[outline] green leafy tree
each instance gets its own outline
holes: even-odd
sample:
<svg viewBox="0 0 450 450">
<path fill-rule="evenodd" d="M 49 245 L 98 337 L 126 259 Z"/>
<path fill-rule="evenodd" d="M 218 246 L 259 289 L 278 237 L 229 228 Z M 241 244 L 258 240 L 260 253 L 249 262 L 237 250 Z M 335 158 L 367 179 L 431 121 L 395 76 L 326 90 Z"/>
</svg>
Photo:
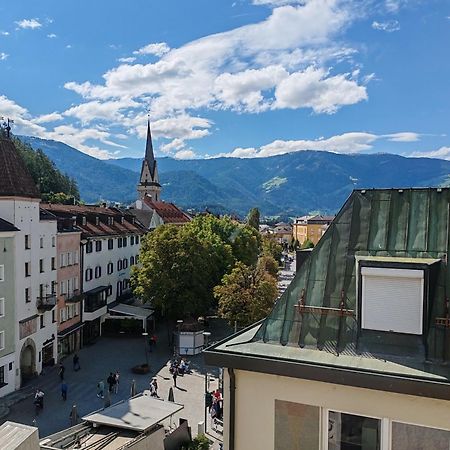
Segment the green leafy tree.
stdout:
<svg viewBox="0 0 450 450">
<path fill-rule="evenodd" d="M 260 254 L 261 237 L 260 233 L 252 227 L 248 225 L 238 225 L 232 235 L 231 242 L 234 257 L 238 261 L 240 261 L 247 265 L 254 265 L 257 263 L 259 252 Z"/>
<path fill-rule="evenodd" d="M 258 260 L 258 266 L 260 267 L 266 272 L 270 275 L 275 278 L 278 276 L 279 266 L 279 264 L 272 256 L 268 255 L 262 255 Z"/>
<path fill-rule="evenodd" d="M 259 231 L 260 219 L 260 213 L 258 208 L 252 208 L 249 212 L 247 216 L 246 223 L 250 226 Z"/>
<path fill-rule="evenodd" d="M 273 237 L 267 235 L 262 237 L 262 254 L 264 255 L 271 256 L 278 262 L 282 261 L 281 260 L 282 254 L 283 249 L 281 245 L 278 243 L 276 241 Z"/>
<path fill-rule="evenodd" d="M 311 240 L 307 239 L 308 240 L 305 240 L 301 246 L 301 249 L 305 249 L 314 248 L 314 244 Z"/>
<path fill-rule="evenodd" d="M 270 275 L 261 266 L 247 266 L 239 261 L 230 274 L 226 274 L 222 280 L 222 284 L 214 288 L 214 294 L 218 301 L 219 307 L 219 315 L 225 319 L 231 324 L 237 322 L 239 326 L 247 326 L 267 316 L 273 306 L 278 294 L 276 279 Z"/>
</svg>

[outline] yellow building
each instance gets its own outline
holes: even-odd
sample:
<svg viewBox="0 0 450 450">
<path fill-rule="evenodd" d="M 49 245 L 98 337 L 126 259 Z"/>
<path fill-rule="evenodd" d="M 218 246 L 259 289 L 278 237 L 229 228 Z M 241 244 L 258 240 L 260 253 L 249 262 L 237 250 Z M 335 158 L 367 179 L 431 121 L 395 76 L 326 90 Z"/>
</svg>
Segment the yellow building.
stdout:
<svg viewBox="0 0 450 450">
<path fill-rule="evenodd" d="M 450 189 L 370 190 L 354 191 L 330 226 L 330 230 L 301 266 L 290 286 L 280 298 L 268 318 L 205 350 L 205 364 L 224 367 L 224 450 L 448 450 L 450 446 L 450 309 L 448 301 L 450 286 L 448 256 L 450 252 L 449 229 Z"/>
<path fill-rule="evenodd" d="M 303 216 L 295 219 L 293 226 L 293 239 L 298 241 L 301 245 L 307 240 L 311 241 L 315 245 L 316 245 L 327 229 L 335 217 L 333 216 L 312 215 L 314 216 Z"/>
</svg>

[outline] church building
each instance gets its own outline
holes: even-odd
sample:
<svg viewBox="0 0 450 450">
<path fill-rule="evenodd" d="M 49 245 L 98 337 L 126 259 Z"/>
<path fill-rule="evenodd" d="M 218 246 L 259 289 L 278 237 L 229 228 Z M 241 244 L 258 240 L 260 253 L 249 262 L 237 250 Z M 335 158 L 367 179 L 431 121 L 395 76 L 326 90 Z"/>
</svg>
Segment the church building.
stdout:
<svg viewBox="0 0 450 450">
<path fill-rule="evenodd" d="M 190 217 L 173 203 L 161 201 L 161 186 L 158 173 L 157 162 L 154 155 L 150 124 L 148 121 L 147 128 L 147 135 L 145 155 L 142 165 L 140 180 L 137 187 L 138 199 L 135 203 L 134 207 L 131 211 L 142 224 L 149 230 L 155 229 L 158 226 L 164 224 L 172 224 L 181 225 L 190 221 Z"/>
</svg>

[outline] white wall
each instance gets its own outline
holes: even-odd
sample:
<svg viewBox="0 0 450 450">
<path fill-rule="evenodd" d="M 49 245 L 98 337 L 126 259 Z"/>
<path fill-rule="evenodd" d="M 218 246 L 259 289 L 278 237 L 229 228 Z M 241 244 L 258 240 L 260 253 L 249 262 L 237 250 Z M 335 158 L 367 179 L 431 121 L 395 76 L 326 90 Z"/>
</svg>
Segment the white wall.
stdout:
<svg viewBox="0 0 450 450">
<path fill-rule="evenodd" d="M 250 449 L 267 450 L 274 448 L 275 416 L 275 399 L 317 406 L 343 412 L 370 417 L 385 418 L 402 422 L 447 430 L 450 430 L 450 402 L 447 401 L 352 387 L 265 374 L 236 370 L 236 389 L 235 450 L 246 450 Z M 226 420 L 229 415 L 229 380 L 226 368 L 224 374 L 224 413 L 225 425 L 224 442 L 228 442 L 229 425 Z"/>
<path fill-rule="evenodd" d="M 16 282 L 15 295 L 16 315 L 15 319 L 16 325 L 16 355 L 15 359 L 16 375 L 16 388 L 20 387 L 20 355 L 23 344 L 26 339 L 19 339 L 19 321 L 40 313 L 36 306 L 40 284 L 47 285 L 47 292 L 50 293 L 52 281 L 56 281 L 56 270 L 51 270 L 51 258 L 56 256 L 56 240 L 57 228 L 56 221 L 39 221 L 39 199 L 20 199 L 0 198 L 0 216 L 12 223 L 20 230 L 16 235 L 15 244 L 15 266 Z M 44 328 L 40 328 L 38 319 L 37 331 L 28 337 L 34 341 L 36 348 L 36 370 L 39 374 L 42 369 L 42 360 L 40 353 L 44 342 L 54 337 L 53 356 L 56 360 L 57 352 L 57 323 L 52 321 L 52 312 L 47 310 L 44 314 Z M 25 235 L 31 235 L 31 249 L 25 249 Z M 25 278 L 25 262 L 30 262 L 31 276 Z M 25 287 L 31 288 L 30 303 L 25 301 Z M 44 272 L 40 274 L 39 259 L 44 259 Z M 43 237 L 43 248 L 40 248 L 40 237 Z M 54 246 L 51 245 L 54 236 Z"/>
</svg>

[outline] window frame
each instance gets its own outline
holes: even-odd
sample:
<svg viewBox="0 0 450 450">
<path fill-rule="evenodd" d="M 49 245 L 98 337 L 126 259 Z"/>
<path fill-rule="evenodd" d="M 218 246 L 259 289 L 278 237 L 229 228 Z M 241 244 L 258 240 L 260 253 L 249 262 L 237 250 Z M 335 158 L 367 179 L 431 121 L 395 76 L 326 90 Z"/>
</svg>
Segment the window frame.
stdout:
<svg viewBox="0 0 450 450">
<path fill-rule="evenodd" d="M 6 281 L 5 280 L 5 273 L 4 264 L 3 264 L 1 265 L 0 266 L 0 282 Z"/>
<path fill-rule="evenodd" d="M 0 299 L 0 318 L 4 318 L 5 316 L 5 299 L 6 298 L 2 297 Z"/>
</svg>

